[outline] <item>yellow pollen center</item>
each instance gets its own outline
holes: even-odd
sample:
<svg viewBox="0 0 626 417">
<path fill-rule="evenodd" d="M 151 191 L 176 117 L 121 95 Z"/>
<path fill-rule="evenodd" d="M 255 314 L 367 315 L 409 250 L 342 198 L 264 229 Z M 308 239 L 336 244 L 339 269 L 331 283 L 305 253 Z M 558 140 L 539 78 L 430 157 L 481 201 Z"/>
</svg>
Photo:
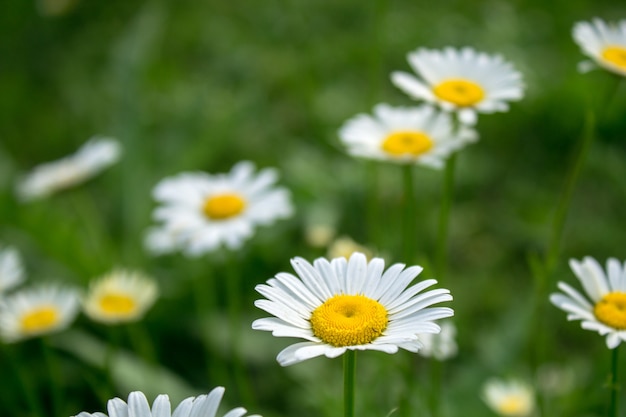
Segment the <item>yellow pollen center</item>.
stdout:
<svg viewBox="0 0 626 417">
<path fill-rule="evenodd" d="M 515 396 L 509 396 L 500 403 L 498 407 L 500 413 L 504 415 L 513 415 L 511 416 L 526 414 L 526 410 L 527 406 L 526 401 L 519 397 Z"/>
<path fill-rule="evenodd" d="M 379 302 L 361 295 L 336 295 L 325 302 L 314 310 L 310 319 L 313 334 L 325 343 L 337 347 L 361 345 L 370 343 L 381 335 L 386 328 L 388 323 L 387 311 Z"/>
<path fill-rule="evenodd" d="M 606 61 L 622 69 L 626 70 L 626 47 L 622 46 L 608 46 L 603 50 L 602 54 L 602 58 Z"/>
<path fill-rule="evenodd" d="M 474 82 L 462 79 L 451 79 L 444 81 L 434 87 L 433 92 L 436 96 L 442 100 L 450 102 L 462 107 L 466 107 L 471 106 L 481 101 L 485 96 L 485 92 L 481 86 Z"/>
<path fill-rule="evenodd" d="M 29 312 L 21 318 L 21 327 L 23 332 L 28 333 L 38 333 L 53 328 L 59 321 L 59 317 L 58 308 L 51 306 L 43 306 Z"/>
<path fill-rule="evenodd" d="M 407 155 L 418 156 L 428 151 L 433 146 L 433 142 L 428 135 L 417 131 L 396 131 L 388 135 L 382 144 L 382 149 L 389 154 L 396 156 Z"/>
<path fill-rule="evenodd" d="M 597 302 L 594 308 L 594 313 L 597 319 L 608 326 L 620 330 L 626 330 L 626 293 L 617 291 L 606 294 L 601 300 Z"/>
<path fill-rule="evenodd" d="M 135 300 L 131 297 L 127 295 L 118 293 L 110 293 L 106 294 L 99 299 L 99 305 L 102 310 L 105 314 L 112 315 L 126 315 L 130 314 L 134 312 L 136 308 L 136 304 Z"/>
<path fill-rule="evenodd" d="M 239 214 L 244 210 L 246 203 L 244 199 L 237 194 L 231 193 L 225 193 L 212 196 L 207 198 L 203 206 L 203 211 L 206 216 L 213 220 L 224 220 L 235 216 Z"/>
</svg>

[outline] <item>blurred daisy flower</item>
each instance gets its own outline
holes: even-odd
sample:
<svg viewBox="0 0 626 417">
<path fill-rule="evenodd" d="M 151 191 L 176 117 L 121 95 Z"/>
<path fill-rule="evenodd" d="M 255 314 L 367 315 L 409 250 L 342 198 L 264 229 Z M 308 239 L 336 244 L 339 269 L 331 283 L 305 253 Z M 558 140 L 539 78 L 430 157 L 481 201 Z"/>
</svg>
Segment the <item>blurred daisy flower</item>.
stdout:
<svg viewBox="0 0 626 417">
<path fill-rule="evenodd" d="M 140 273 L 123 270 L 116 270 L 92 282 L 86 295 L 83 299 L 83 310 L 88 317 L 95 321 L 111 324 L 136 321 L 142 318 L 145 313 L 154 303 L 158 294 L 158 289 L 156 283 L 148 277 Z"/>
<path fill-rule="evenodd" d="M 49 284 L 22 290 L 4 298 L 0 304 L 0 337 L 6 342 L 15 342 L 20 340 L 60 331 L 68 327 L 75 317 L 78 310 L 78 294 L 76 290 Z"/>
<path fill-rule="evenodd" d="M 609 349 L 615 349 L 622 341 L 626 341 L 626 262 L 620 263 L 617 259 L 609 258 L 606 264 L 606 273 L 595 259 L 591 257 L 586 257 L 581 261 L 571 259 L 569 265 L 580 282 L 591 302 L 571 286 L 563 282 L 558 282 L 558 288 L 564 293 L 555 293 L 550 296 L 550 300 L 554 305 L 568 313 L 567 320 L 582 320 L 581 327 L 587 330 L 596 331 L 601 335 L 606 335 L 606 344 Z"/>
<path fill-rule="evenodd" d="M 164 179 L 153 189 L 153 197 L 162 205 L 156 208 L 153 215 L 154 219 L 163 224 L 149 230 L 145 242 L 147 249 L 154 254 L 173 252 L 180 250 L 188 256 L 198 256 L 216 250 L 222 245 L 230 249 L 239 249 L 253 234 L 255 226 L 272 224 L 275 220 L 292 216 L 293 210 L 289 192 L 285 188 L 274 186 L 278 176 L 276 170 L 267 168 L 255 173 L 255 167 L 251 162 L 243 161 L 235 165 L 229 173 L 212 175 L 205 173 L 182 173 L 174 177 Z"/>
<path fill-rule="evenodd" d="M 441 332 L 437 334 L 427 333 L 419 335 L 419 338 L 422 343 L 423 347 L 418 353 L 425 357 L 432 357 L 441 361 L 457 356 L 458 348 L 456 341 L 456 326 L 450 321 L 445 321 L 440 324 L 441 328 Z"/>
<path fill-rule="evenodd" d="M 24 281 L 24 273 L 23 268 L 19 254 L 14 248 L 6 247 L 0 250 L 0 295 L 17 286 Z"/>
<path fill-rule="evenodd" d="M 374 115 L 360 114 L 349 120 L 342 126 L 339 132 L 340 139 L 351 155 L 400 163 L 408 163 L 425 165 L 434 168 L 441 168 L 446 158 L 455 151 L 469 143 L 477 140 L 478 134 L 472 129 L 462 125 L 456 133 L 449 114 L 438 111 L 430 106 L 408 107 L 395 107 L 385 104 L 378 104 L 374 109 Z"/>
<path fill-rule="evenodd" d="M 16 188 L 18 196 L 22 201 L 30 201 L 44 198 L 56 192 L 79 184 L 91 178 L 118 161 L 121 155 L 121 146 L 117 140 L 104 137 L 94 137 L 82 146 L 76 153 L 53 162 L 45 163 L 34 168 L 32 172 L 19 182 Z"/>
<path fill-rule="evenodd" d="M 393 354 L 400 348 L 416 353 L 422 347 L 417 334 L 440 332 L 440 327 L 433 320 L 453 316 L 453 310 L 446 307 L 427 308 L 433 304 L 453 300 L 448 289 L 438 289 L 420 293 L 437 282 L 431 278 L 408 287 L 413 280 L 423 269 L 417 265 L 406 268 L 404 264 L 394 264 L 385 271 L 383 258 L 375 258 L 368 262 L 362 253 L 354 253 L 350 258 L 318 259 L 311 264 L 302 258 L 294 258 L 291 262 L 298 276 L 287 273 L 279 273 L 265 284 L 257 285 L 256 290 L 266 298 L 255 302 L 255 306 L 276 317 L 256 319 L 252 325 L 253 329 L 271 331 L 274 336 L 302 338 L 308 341 L 292 344 L 278 354 L 277 360 L 283 367 L 322 355 L 331 358 L 338 357 L 348 350 L 375 350 Z"/>
<path fill-rule="evenodd" d="M 359 252 L 363 253 L 366 257 L 368 259 L 372 258 L 373 254 L 371 250 L 357 243 L 349 237 L 345 236 L 341 236 L 336 239 L 332 242 L 328 248 L 328 254 L 327 254 L 329 258 L 336 258 L 343 257 L 347 259 L 355 252 Z"/>
<path fill-rule="evenodd" d="M 489 379 L 483 387 L 483 399 L 490 408 L 500 416 L 515 417 L 522 417 L 529 416 L 533 411 L 535 407 L 535 393 L 531 386 L 519 380 L 514 379 L 507 381 L 496 379 Z"/>
<path fill-rule="evenodd" d="M 442 50 L 434 50 L 420 48 L 408 54 L 407 59 L 417 76 L 404 72 L 397 71 L 392 73 L 391 80 L 399 88 L 414 99 L 421 100 L 439 105 L 443 110 L 457 112 L 460 122 L 467 124 L 475 124 L 477 119 L 476 112 L 485 113 L 503 112 L 508 110 L 508 101 L 520 100 L 523 96 L 523 86 L 521 74 L 515 70 L 511 64 L 498 55 L 489 55 L 467 47 L 459 50 L 449 47 Z"/>
<path fill-rule="evenodd" d="M 168 395 L 163 394 L 156 397 L 151 408 L 147 399 L 142 392 L 137 391 L 129 393 L 128 402 L 125 402 L 119 398 L 115 398 L 108 401 L 107 405 L 108 417 L 196 417 L 215 417 L 225 390 L 223 387 L 216 387 L 209 394 L 196 397 L 189 397 L 183 400 L 175 409 L 172 414 L 170 401 Z M 247 413 L 246 409 L 239 407 L 228 411 L 223 417 L 242 417 Z M 74 417 L 107 417 L 106 414 L 100 412 L 92 413 L 82 412 Z M 261 417 L 257 415 L 251 415 L 248 417 Z"/>
<path fill-rule="evenodd" d="M 574 26 L 572 33 L 574 40 L 580 47 L 585 55 L 591 58 L 593 61 L 584 61 L 579 64 L 579 72 L 586 72 L 592 69 L 596 68 L 596 64 L 612 72 L 622 76 L 626 76 L 626 20 L 622 20 L 615 25 L 609 24 L 598 18 L 594 18 L 591 22 L 577 22 Z"/>
</svg>

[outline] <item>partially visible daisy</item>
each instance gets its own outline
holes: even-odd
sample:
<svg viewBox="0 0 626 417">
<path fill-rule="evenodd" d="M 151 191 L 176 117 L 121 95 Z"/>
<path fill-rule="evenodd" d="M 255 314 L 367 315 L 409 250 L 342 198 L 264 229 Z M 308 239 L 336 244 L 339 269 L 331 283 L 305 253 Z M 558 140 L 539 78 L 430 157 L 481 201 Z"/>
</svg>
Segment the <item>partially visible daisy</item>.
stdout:
<svg viewBox="0 0 626 417">
<path fill-rule="evenodd" d="M 342 126 L 339 132 L 340 139 L 351 155 L 400 163 L 420 164 L 435 168 L 441 168 L 446 158 L 455 151 L 469 143 L 477 140 L 477 134 L 474 130 L 464 126 L 455 131 L 450 114 L 438 111 L 430 106 L 410 107 L 393 107 L 387 104 L 378 104 L 374 109 L 374 115 L 360 114 L 349 120 Z"/>
<path fill-rule="evenodd" d="M 591 22 L 577 22 L 574 26 L 572 33 L 574 40 L 581 48 L 584 54 L 591 58 L 593 61 L 584 61 L 579 64 L 579 71 L 586 72 L 596 67 L 596 64 L 612 72 L 622 76 L 626 76 L 626 20 L 621 20 L 615 24 L 607 23 L 598 18 L 594 18 Z"/>
<path fill-rule="evenodd" d="M 354 252 L 360 252 L 364 254 L 369 260 L 373 255 L 372 251 L 364 246 L 359 244 L 349 237 L 345 236 L 340 236 L 332 242 L 328 248 L 328 257 L 331 258 L 345 257 L 347 260 Z"/>
<path fill-rule="evenodd" d="M 437 334 L 427 333 L 418 336 L 424 347 L 417 353 L 425 357 L 432 357 L 441 361 L 457 356 L 458 348 L 456 341 L 456 326 L 450 321 L 444 321 L 440 324 L 441 328 L 441 332 Z"/>
<path fill-rule="evenodd" d="M 121 146 L 117 140 L 104 137 L 94 137 L 82 146 L 76 153 L 55 161 L 42 164 L 37 167 L 17 184 L 16 190 L 19 198 L 24 201 L 29 201 L 44 198 L 56 192 L 79 184 L 91 178 L 118 161 L 121 155 Z"/>
<path fill-rule="evenodd" d="M 0 250 L 0 295 L 22 283 L 24 279 L 24 273 L 23 268 L 19 254 L 14 248 L 8 247 Z"/>
<path fill-rule="evenodd" d="M 333 359 L 349 350 L 376 350 L 392 354 L 400 348 L 416 353 L 422 347 L 417 334 L 440 332 L 440 327 L 433 321 L 453 315 L 453 310 L 447 307 L 429 307 L 434 304 L 452 300 L 448 289 L 438 289 L 421 292 L 437 282 L 432 279 L 423 281 L 409 287 L 412 281 L 423 269 L 417 265 L 406 268 L 404 264 L 394 264 L 384 272 L 384 259 L 375 258 L 368 262 L 362 253 L 354 253 L 348 261 L 344 257 L 332 259 L 318 258 L 312 264 L 301 258 L 294 258 L 291 262 L 298 276 L 287 273 L 279 273 L 265 284 L 257 285 L 256 290 L 266 298 L 255 301 L 255 306 L 269 313 L 275 317 L 256 319 L 252 325 L 253 329 L 271 331 L 274 336 L 302 338 L 308 341 L 290 345 L 278 354 L 277 360 L 283 367 L 322 355 Z"/>
<path fill-rule="evenodd" d="M 410 65 L 417 75 L 397 71 L 392 73 L 391 80 L 399 88 L 413 98 L 436 104 L 446 111 L 456 111 L 461 121 L 467 124 L 475 124 L 477 119 L 476 112 L 483 113 L 503 112 L 508 110 L 508 101 L 520 100 L 523 96 L 522 76 L 511 64 L 498 55 L 489 55 L 467 47 L 460 49 L 448 47 L 442 50 L 433 50 L 421 48 L 409 53 L 407 58 Z"/>
<path fill-rule="evenodd" d="M 606 344 L 609 349 L 615 349 L 622 341 L 626 341 L 626 262 L 622 263 L 614 258 L 608 258 L 606 265 L 606 273 L 595 259 L 591 257 L 586 257 L 581 261 L 571 259 L 568 263 L 584 289 L 588 299 L 572 287 L 564 282 L 559 282 L 558 287 L 563 293 L 555 293 L 550 296 L 550 300 L 554 305 L 568 313 L 567 320 L 582 320 L 581 327 L 587 330 L 595 331 L 602 335 L 606 335 Z"/>
<path fill-rule="evenodd" d="M 519 380 L 514 379 L 506 381 L 497 379 L 490 379 L 483 387 L 482 397 L 486 404 L 495 412 L 500 416 L 511 417 L 525 417 L 531 415 L 535 407 L 535 394 L 533 388 L 529 385 Z"/>
<path fill-rule="evenodd" d="M 108 417 L 203 417 L 215 417 L 225 390 L 223 387 L 216 387 L 209 394 L 196 397 L 189 397 L 183 400 L 175 409 L 172 414 L 170 401 L 168 395 L 163 394 L 158 396 L 150 407 L 147 399 L 143 393 L 138 391 L 131 392 L 128 397 L 128 403 L 119 398 L 115 398 L 108 401 L 107 405 Z M 227 412 L 223 417 L 241 417 L 245 415 L 247 411 L 243 407 L 238 407 Z M 81 412 L 74 417 L 107 417 L 106 414 L 99 412 L 93 413 Z M 261 417 L 258 415 L 250 415 L 247 417 Z"/>
<path fill-rule="evenodd" d="M 60 331 L 68 327 L 75 317 L 78 310 L 78 292 L 72 289 L 50 284 L 21 290 L 6 297 L 0 303 L 0 337 L 6 342 L 15 342 L 20 340 Z"/>
<path fill-rule="evenodd" d="M 255 167 L 251 162 L 243 161 L 235 165 L 229 173 L 212 175 L 200 172 L 190 173 L 182 173 L 174 177 L 164 179 L 153 189 L 153 196 L 161 205 L 155 209 L 153 216 L 160 225 L 148 231 L 145 242 L 147 249 L 155 254 L 180 251 L 190 256 L 198 256 L 215 250 L 223 245 L 230 249 L 238 249 L 251 237 L 257 225 L 268 225 L 278 219 L 290 217 L 293 212 L 290 195 L 287 189 L 275 186 L 278 176 L 276 170 L 267 168 L 255 173 Z"/>
<path fill-rule="evenodd" d="M 136 321 L 142 318 L 145 313 L 154 303 L 158 294 L 157 284 L 150 278 L 141 273 L 123 270 L 116 270 L 92 282 L 86 295 L 83 299 L 83 310 L 88 317 L 95 321 L 111 324 Z"/>
</svg>

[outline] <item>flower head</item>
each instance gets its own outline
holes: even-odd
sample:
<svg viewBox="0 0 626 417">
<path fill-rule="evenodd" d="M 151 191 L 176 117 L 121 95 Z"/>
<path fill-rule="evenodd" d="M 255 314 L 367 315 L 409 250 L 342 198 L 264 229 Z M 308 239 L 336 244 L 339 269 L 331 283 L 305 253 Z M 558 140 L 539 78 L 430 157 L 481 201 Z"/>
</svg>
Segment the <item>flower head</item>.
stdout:
<svg viewBox="0 0 626 417">
<path fill-rule="evenodd" d="M 78 310 L 78 294 L 75 290 L 55 285 L 42 285 L 42 286 L 25 289 L 4 298 L 0 304 L 0 337 L 6 342 L 15 342 L 20 340 L 60 331 L 68 327 L 75 317 Z"/>
<path fill-rule="evenodd" d="M 76 153 L 55 161 L 42 164 L 34 168 L 32 172 L 17 184 L 17 195 L 24 201 L 29 201 L 44 198 L 60 190 L 74 186 L 87 180 L 118 161 L 121 155 L 121 146 L 117 140 L 110 138 L 94 137 L 82 146 Z"/>
<path fill-rule="evenodd" d="M 509 417 L 522 417 L 529 416 L 535 408 L 534 390 L 530 386 L 523 382 L 515 379 L 507 381 L 496 379 L 491 379 L 484 384 L 483 389 L 483 400 L 493 411 L 502 416 Z"/>
<path fill-rule="evenodd" d="M 83 308 L 87 316 L 96 321 L 112 324 L 116 323 L 136 321 L 142 318 L 146 311 L 152 306 L 158 295 L 158 288 L 154 281 L 141 273 L 122 270 L 116 270 L 92 282 L 88 292 L 83 301 Z"/>
<path fill-rule="evenodd" d="M 278 219 L 289 217 L 293 211 L 289 193 L 286 189 L 274 186 L 278 175 L 274 169 L 262 169 L 258 174 L 254 174 L 254 165 L 250 162 L 244 161 L 235 165 L 229 173 L 213 175 L 202 173 L 182 173 L 174 177 L 162 180 L 153 190 L 153 196 L 162 206 L 157 207 L 153 216 L 161 225 L 149 231 L 145 242 L 147 247 L 152 253 L 159 254 L 182 250 L 186 255 L 197 256 L 216 250 L 222 245 L 230 249 L 239 249 L 245 240 L 251 237 L 256 225 L 268 225 Z"/>
<path fill-rule="evenodd" d="M 109 417 L 197 417 L 215 417 L 225 390 L 223 387 L 216 387 L 209 394 L 186 398 L 178 405 L 172 413 L 170 401 L 168 395 L 163 394 L 156 397 L 151 408 L 143 392 L 136 391 L 129 394 L 128 403 L 118 398 L 109 400 L 107 406 Z M 228 411 L 223 417 L 241 417 L 245 415 L 247 411 L 243 408 L 239 407 Z M 74 417 L 108 417 L 100 412 L 92 413 L 82 412 Z M 257 415 L 251 415 L 248 417 L 261 417 Z"/>
<path fill-rule="evenodd" d="M 394 354 L 401 348 L 415 353 L 422 347 L 417 334 L 440 332 L 440 327 L 433 321 L 453 315 L 453 310 L 446 307 L 428 307 L 434 304 L 453 299 L 446 288 L 419 293 L 435 284 L 435 280 L 426 280 L 408 287 L 422 269 L 419 265 L 406 268 L 404 264 L 394 264 L 384 272 L 384 261 L 377 257 L 368 262 L 362 253 L 354 253 L 348 261 L 344 257 L 332 259 L 319 258 L 311 264 L 302 258 L 294 258 L 291 263 L 298 276 L 287 273 L 279 273 L 265 284 L 257 285 L 256 290 L 268 299 L 256 300 L 254 305 L 276 317 L 256 319 L 252 325 L 253 329 L 271 331 L 274 336 L 303 338 L 308 341 L 293 344 L 279 353 L 277 360 L 283 367 L 322 355 L 331 358 L 339 356 L 347 350 L 376 350 Z"/>
<path fill-rule="evenodd" d="M 343 257 L 348 258 L 355 252 L 360 252 L 364 254 L 368 260 L 373 256 L 372 251 L 368 248 L 355 242 L 353 239 L 347 236 L 340 236 L 332 242 L 328 249 L 328 257 L 331 258 Z"/>
<path fill-rule="evenodd" d="M 477 132 L 465 126 L 460 127 L 459 131 L 455 132 L 450 115 L 438 111 L 430 106 L 424 106 L 411 108 L 401 107 L 395 107 L 385 104 L 379 104 L 374 109 L 374 115 L 360 114 L 347 121 L 339 131 L 340 139 L 348 149 L 349 153 L 355 156 L 384 160 L 400 163 L 409 163 L 426 165 L 435 168 L 441 168 L 445 159 L 452 153 L 469 143 L 477 140 Z"/>
<path fill-rule="evenodd" d="M 609 24 L 598 18 L 594 18 L 591 22 L 577 22 L 574 26 L 572 33 L 574 40 L 581 48 L 584 54 L 591 58 L 595 63 L 605 69 L 622 76 L 626 76 L 626 20 L 622 20 L 615 25 Z M 589 61 L 582 61 L 579 66 L 580 72 L 585 72 L 595 67 L 593 63 Z"/>
<path fill-rule="evenodd" d="M 597 331 L 601 335 L 606 335 L 606 343 L 608 348 L 612 349 L 617 347 L 622 341 L 626 341 L 626 262 L 620 263 L 617 259 L 609 258 L 606 264 L 606 273 L 595 259 L 591 257 L 586 257 L 581 261 L 571 259 L 569 265 L 584 289 L 588 298 L 585 297 L 572 287 L 564 282 L 558 282 L 558 288 L 564 293 L 555 293 L 550 296 L 550 300 L 554 305 L 568 313 L 567 320 L 582 320 L 581 327 L 587 330 Z"/>
<path fill-rule="evenodd" d="M 467 47 L 459 50 L 449 47 L 442 50 L 433 50 L 421 48 L 409 53 L 407 58 L 410 65 L 418 77 L 405 72 L 393 72 L 391 78 L 394 84 L 414 99 L 435 103 L 445 110 L 458 112 L 459 119 L 465 124 L 474 124 L 477 118 L 475 112 L 486 113 L 501 112 L 509 110 L 507 102 L 521 99 L 523 95 L 523 86 L 521 74 L 515 70 L 511 64 L 498 55 L 489 55 Z"/>
<path fill-rule="evenodd" d="M 441 323 L 441 332 L 437 334 L 427 333 L 419 335 L 420 341 L 422 342 L 423 348 L 418 353 L 425 357 L 433 357 L 440 361 L 448 359 L 455 356 L 459 350 L 455 339 L 456 335 L 456 326 L 450 321 L 445 321 Z"/>
<path fill-rule="evenodd" d="M 22 283 L 24 279 L 24 275 L 23 268 L 19 254 L 14 248 L 6 247 L 0 251 L 0 295 Z"/>
</svg>

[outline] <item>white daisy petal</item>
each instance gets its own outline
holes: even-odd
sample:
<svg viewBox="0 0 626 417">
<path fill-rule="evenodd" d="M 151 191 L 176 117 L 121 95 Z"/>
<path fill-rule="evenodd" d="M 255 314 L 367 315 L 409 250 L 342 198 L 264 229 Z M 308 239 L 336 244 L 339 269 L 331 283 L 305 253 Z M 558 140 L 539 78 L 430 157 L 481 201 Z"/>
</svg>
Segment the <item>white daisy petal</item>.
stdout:
<svg viewBox="0 0 626 417">
<path fill-rule="evenodd" d="M 623 28 L 626 27 L 626 20 L 622 20 L 616 23 L 607 23 L 598 18 L 594 18 L 591 22 L 578 22 L 574 25 L 572 33 L 574 40 L 580 47 L 583 53 L 594 61 L 584 61 L 578 64 L 578 71 L 584 73 L 599 66 L 609 71 L 621 76 L 626 76 L 626 33 Z"/>
</svg>

